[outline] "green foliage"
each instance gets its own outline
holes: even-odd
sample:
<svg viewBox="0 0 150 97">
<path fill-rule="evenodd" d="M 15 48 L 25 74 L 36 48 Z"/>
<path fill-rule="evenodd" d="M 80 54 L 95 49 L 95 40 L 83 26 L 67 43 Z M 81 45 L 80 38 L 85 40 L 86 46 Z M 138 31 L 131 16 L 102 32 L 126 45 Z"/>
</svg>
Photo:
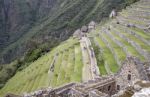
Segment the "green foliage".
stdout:
<svg viewBox="0 0 150 97">
<path fill-rule="evenodd" d="M 108 17 L 109 14 L 113 7 L 115 7 L 119 9 L 123 8 L 128 4 L 135 2 L 137 0 L 70 0 L 72 1 L 66 0 L 58 1 L 56 2 L 55 0 L 51 3 L 53 3 L 52 8 L 49 8 L 45 9 L 45 6 L 42 6 L 42 0 L 33 0 L 33 2 L 31 2 L 27 3 L 26 1 L 18 0 L 14 0 L 14 3 L 16 7 L 17 5 L 19 15 L 19 19 L 15 19 L 20 21 L 18 25 L 13 31 L 13 33 L 9 33 L 10 38 L 5 45 L 1 45 L 6 49 L 1 50 L 0 57 L 1 60 L 2 58 L 5 63 L 10 62 L 14 60 L 22 55 L 27 52 L 29 48 L 27 47 L 26 49 L 26 45 L 30 44 L 30 40 L 35 39 L 35 40 L 42 37 L 49 36 L 50 36 L 49 41 L 52 41 L 57 39 L 60 42 L 67 39 L 76 29 L 88 23 L 92 20 L 99 22 L 104 18 Z M 36 59 L 36 56 L 32 56 L 33 59 Z M 38 50 L 34 53 L 36 53 L 40 52 L 40 50 Z M 0 16 L 0 20 L 4 20 L 1 18 Z M 6 34 L 5 30 L 3 34 Z M 40 39 L 44 41 L 44 38 Z M 42 45 L 43 43 L 39 44 L 37 45 Z M 41 10 L 44 9 L 43 13 Z M 52 47 L 52 44 L 49 45 Z M 9 52 L 11 51 L 12 53 Z"/>
<path fill-rule="evenodd" d="M 23 90 L 21 92 L 34 90 L 50 84 L 47 73 L 48 71 L 50 62 L 44 59 L 39 61 L 38 61 L 40 57 L 50 51 L 61 42 L 68 38 L 72 34 L 74 30 L 88 23 L 92 20 L 99 22 L 104 18 L 108 17 L 109 14 L 113 7 L 117 8 L 119 10 L 136 1 L 137 0 L 70 0 L 66 0 L 60 1 L 53 7 L 51 12 L 45 13 L 47 14 L 44 18 L 44 14 L 38 14 L 39 8 L 40 3 L 38 3 L 35 9 L 31 9 L 27 6 L 23 0 L 16 0 L 22 17 L 20 26 L 16 27 L 13 35 L 11 32 L 8 35 L 11 36 L 11 40 L 4 46 L 6 48 L 3 50 L 0 49 L 1 53 L 0 54 L 0 59 L 4 59 L 4 61 L 8 62 L 14 60 L 24 54 L 23 58 L 19 59 L 14 63 L 3 66 L 0 65 L 0 88 L 2 88 L 5 84 L 17 71 L 16 78 L 22 77 L 17 73 L 21 72 L 22 76 L 25 74 L 25 78 L 27 78 L 24 82 L 20 82 L 21 86 L 18 88 Z M 64 60 L 60 59 L 57 64 L 58 68 L 62 63 L 63 68 L 67 64 L 68 70 L 62 68 L 60 73 L 59 68 L 55 69 L 55 73 L 52 80 L 51 85 L 54 86 L 60 85 L 67 82 L 72 81 L 76 82 L 81 81 L 82 73 L 82 65 L 83 67 L 82 61 L 80 47 L 76 46 L 75 58 L 71 59 L 70 54 L 64 56 Z M 104 54 L 101 53 L 99 47 L 93 43 L 93 46 L 97 61 L 100 71 L 103 76 L 107 74 L 104 64 L 107 61 L 110 66 L 111 71 L 115 72 L 119 69 L 114 59 L 112 58 L 113 56 L 108 48 L 106 48 L 105 44 L 100 42 L 100 44 L 104 45 Z M 6 85 L 6 90 L 11 88 L 13 91 L 12 87 L 17 88 L 19 87 L 17 85 L 13 86 L 12 84 L 9 86 Z M 62 54 L 61 59 L 64 53 L 65 52 L 62 51 L 67 48 L 62 46 L 63 50 L 60 51 Z M 61 75 L 60 79 L 64 81 L 59 80 L 56 84 L 57 78 Z M 120 57 L 121 61 L 124 57 L 123 53 Z M 36 62 L 40 63 L 37 67 L 33 67 L 37 64 Z M 7 36 L 3 28 L 2 31 L 6 36 Z M 29 85 L 27 84 L 35 84 L 32 86 L 28 87 Z M 0 24 L 0 31 L 3 27 Z M 0 21 L 4 22 L 0 16 Z M 71 40 L 70 44 L 76 40 Z M 0 33 L 0 36 L 3 36 L 3 34 Z M 30 41 L 35 40 L 34 43 Z M 142 42 L 141 45 L 145 45 Z M 25 50 L 23 54 L 22 50 Z M 69 61 L 69 64 L 65 63 Z M 73 68 L 69 67 L 73 65 Z M 61 78 L 65 76 L 67 78 Z M 30 69 L 30 64 L 31 66 L 32 69 Z M 13 80 L 15 83 L 16 79 Z M 40 79 L 40 82 L 37 81 Z M 59 51 L 61 49 L 56 50 Z M 28 75 L 32 73 L 32 75 Z M 23 87 L 26 85 L 27 87 Z M 3 57 L 8 56 L 10 57 Z M 72 70 L 73 72 L 69 71 Z M 52 55 L 49 56 L 52 57 Z M 42 0 L 37 0 L 40 1 Z M 44 37 L 49 37 L 47 38 Z M 69 52 L 71 51 L 66 51 Z M 68 74 L 73 74 L 71 75 Z"/>
<path fill-rule="evenodd" d="M 95 55 L 97 62 L 101 75 L 106 75 L 107 73 L 107 72 L 104 66 L 104 62 L 103 55 L 100 51 L 101 47 L 100 49 L 97 45 L 96 46 L 94 40 L 92 38 L 92 46 L 94 50 Z"/>
<path fill-rule="evenodd" d="M 5 85 L 0 91 L 0 96 L 2 96 L 9 92 L 15 93 L 17 94 L 21 94 L 25 92 L 30 92 L 34 91 L 38 89 L 44 88 L 49 86 L 54 87 L 67 83 L 72 82 L 80 82 L 82 77 L 82 66 L 83 66 L 81 58 L 82 57 L 81 52 L 80 46 L 78 40 L 71 38 L 70 39 L 64 42 L 63 42 L 58 46 L 52 50 L 48 53 L 39 58 L 35 61 L 30 63 L 31 64 L 22 70 L 17 72 Z M 59 53 L 54 64 L 54 72 L 52 72 L 48 73 L 49 69 L 50 68 L 53 61 L 54 57 L 56 53 Z M 18 63 L 23 63 L 23 60 L 18 60 Z M 45 48 L 44 44 L 41 48 Z M 10 69 L 9 71 L 11 71 Z"/>
<path fill-rule="evenodd" d="M 9 79 L 16 73 L 18 66 L 19 65 L 21 64 L 17 61 L 13 62 L 11 64 L 7 64 L 0 66 L 1 70 L 0 71 L 0 88 L 2 88 L 4 86 L 8 79 Z"/>
</svg>

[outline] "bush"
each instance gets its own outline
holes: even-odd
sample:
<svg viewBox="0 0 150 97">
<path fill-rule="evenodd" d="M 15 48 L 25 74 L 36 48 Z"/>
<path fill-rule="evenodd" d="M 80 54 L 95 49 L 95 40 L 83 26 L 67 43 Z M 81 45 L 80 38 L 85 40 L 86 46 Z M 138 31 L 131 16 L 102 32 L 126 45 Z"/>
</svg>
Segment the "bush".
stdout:
<svg viewBox="0 0 150 97">
<path fill-rule="evenodd" d="M 8 79 L 10 79 L 16 72 L 18 68 L 18 61 L 14 61 L 16 62 L 12 62 L 11 64 L 3 65 L 3 67 L 0 72 L 0 88 L 2 88 L 4 86 Z"/>
</svg>

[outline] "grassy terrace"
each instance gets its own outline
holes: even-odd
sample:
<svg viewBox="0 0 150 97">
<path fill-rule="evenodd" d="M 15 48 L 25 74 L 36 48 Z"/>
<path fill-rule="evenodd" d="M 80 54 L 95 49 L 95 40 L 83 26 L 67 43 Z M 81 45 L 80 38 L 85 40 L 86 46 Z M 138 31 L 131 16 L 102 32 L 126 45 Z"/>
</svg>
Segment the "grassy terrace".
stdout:
<svg viewBox="0 0 150 97">
<path fill-rule="evenodd" d="M 82 75 L 82 65 L 83 67 L 81 56 L 82 58 L 80 46 L 78 40 L 71 38 L 61 44 L 57 47 L 52 50 L 52 51 L 38 59 L 38 60 L 34 62 L 25 69 L 21 71 L 18 72 L 14 77 L 10 79 L 4 87 L 0 91 L 0 97 L 2 97 L 6 94 L 5 93 L 11 92 L 9 93 L 22 94 L 25 92 L 30 92 L 34 91 L 38 89 L 45 88 L 49 86 L 53 87 L 57 86 L 70 82 L 74 82 L 74 81 L 78 82 L 81 81 Z M 56 53 L 58 53 L 58 56 L 57 56 L 55 61 L 54 72 L 48 73 L 50 66 L 53 60 Z"/>
<path fill-rule="evenodd" d="M 133 16 L 134 14 L 134 13 L 131 12 L 126 10 L 123 10 L 120 14 L 124 16 Z M 138 15 L 139 14 L 135 14 L 135 16 L 136 17 L 148 19 L 150 19 L 150 17 Z"/>
<path fill-rule="evenodd" d="M 3 97 L 3 95 L 7 92 L 12 92 L 18 94 L 25 92 L 29 92 L 36 89 L 44 87 L 48 85 L 48 72 L 47 74 L 49 67 L 49 65 L 51 61 L 51 56 L 52 58 L 51 54 L 48 54 L 44 56 L 40 58 L 40 59 L 33 63 L 28 67 L 24 70 L 20 72 L 17 73 L 13 78 L 9 80 L 5 87 L 0 91 L 0 96 Z M 41 83 L 38 84 L 36 83 L 37 81 Z"/>
<path fill-rule="evenodd" d="M 150 40 L 150 33 L 142 31 L 144 30 L 137 28 L 130 27 L 132 28 L 129 28 L 125 27 L 121 26 L 125 29 L 128 29 L 132 31 L 136 32 L 136 34 L 143 38 L 147 40 Z"/>
<path fill-rule="evenodd" d="M 74 72 L 75 62 L 75 57 L 74 46 L 72 47 L 70 47 L 69 51 L 68 62 L 66 68 L 66 73 L 65 78 L 67 82 L 73 81 L 71 79 L 71 78 Z"/>
<path fill-rule="evenodd" d="M 54 87 L 58 84 L 57 83 L 56 84 L 59 73 L 60 68 L 63 57 L 64 52 L 62 52 L 64 51 L 60 52 L 54 65 L 56 65 L 54 67 L 54 71 L 52 75 L 50 75 L 50 79 L 51 77 L 50 82 L 50 86 Z"/>
<path fill-rule="evenodd" d="M 124 10 L 119 14 L 126 16 L 130 16 L 128 15 L 132 16 L 135 15 L 134 16 L 147 19 L 150 19 L 150 16 L 144 16 L 140 15 L 139 16 L 140 12 L 135 14 L 134 15 L 133 11 L 129 11 L 131 10 L 127 11 L 129 10 Z M 134 11 L 135 13 L 136 11 L 137 10 Z M 137 12 L 138 12 L 139 11 L 137 11 Z"/>
<path fill-rule="evenodd" d="M 113 36 L 114 38 L 115 36 L 115 40 L 116 39 L 122 43 L 127 49 L 127 50 L 130 54 L 134 56 L 138 56 L 141 60 L 144 60 L 144 57 L 140 55 L 138 51 L 136 51 L 136 49 L 129 43 L 125 40 L 115 33 L 115 30 L 111 29 L 111 33 Z"/>
<path fill-rule="evenodd" d="M 59 53 L 59 55 L 55 64 L 55 66 L 54 73 L 51 78 L 50 86 L 56 87 L 69 82 L 80 82 L 82 77 L 82 67 L 83 65 L 81 57 L 82 57 L 81 52 L 81 50 L 79 44 L 77 44 L 75 45 L 70 47 L 64 51 Z"/>
<path fill-rule="evenodd" d="M 144 17 L 140 16 L 136 17 L 132 17 L 131 15 L 128 14 L 130 13 L 120 13 L 121 16 L 124 17 L 125 21 L 130 22 L 135 24 L 146 25 L 146 23 L 144 21 L 140 20 L 139 19 Z M 140 18 L 138 18 L 138 17 L 139 17 Z"/>
<path fill-rule="evenodd" d="M 149 41 L 150 41 L 150 33 L 146 32 L 145 32 L 142 30 L 138 28 L 131 28 L 132 30 L 136 32 L 136 34 L 140 36 Z"/>
<path fill-rule="evenodd" d="M 61 84 L 66 83 L 65 75 L 66 73 L 66 64 L 67 66 L 69 52 L 67 48 L 64 52 L 63 57 L 63 61 L 62 59 L 61 66 L 60 67 L 58 76 L 57 81 L 57 85 L 55 86 L 63 85 Z"/>
<path fill-rule="evenodd" d="M 113 48 L 115 53 L 116 53 L 118 60 L 122 62 L 125 60 L 126 56 L 126 55 L 122 48 L 117 45 L 111 38 L 112 37 L 109 37 L 106 33 L 102 33 L 103 37 L 108 41 L 109 45 Z"/>
<path fill-rule="evenodd" d="M 97 42 L 100 47 L 100 48 L 102 51 L 102 55 L 105 62 L 107 62 L 107 63 L 109 66 L 109 68 L 104 68 L 107 67 L 103 65 L 105 64 L 101 64 L 99 68 L 100 69 L 100 73 L 105 75 L 106 73 L 113 72 L 117 72 L 118 68 L 118 66 L 111 51 L 110 50 L 106 45 L 99 37 L 95 37 L 95 41 Z M 106 70 L 109 70 L 109 69 L 111 70 L 106 72 Z"/>
<path fill-rule="evenodd" d="M 74 52 L 75 54 L 75 60 L 74 58 L 75 62 L 74 69 L 72 73 L 71 80 L 74 82 L 80 82 L 82 79 L 82 70 L 83 66 L 82 59 L 82 54 L 81 49 L 79 45 L 76 45 L 75 48 Z"/>
<path fill-rule="evenodd" d="M 135 36 L 125 32 L 122 28 L 121 30 L 122 27 L 120 26 L 115 26 L 117 27 L 116 31 L 117 30 L 130 39 L 140 45 L 142 49 L 147 50 L 149 53 L 150 51 L 150 46 L 149 46 L 143 42 L 139 39 L 135 37 Z"/>
<path fill-rule="evenodd" d="M 150 12 L 148 9 L 149 9 L 150 9 L 150 8 L 149 5 L 144 4 L 143 7 L 140 5 L 142 4 L 138 5 L 133 5 L 129 7 L 128 6 L 125 10 L 129 11 L 127 10 L 131 11 L 129 10 L 133 11 L 136 10 L 138 11 L 139 9 L 139 11 Z M 132 6 L 132 10 L 131 8 Z M 149 8 L 148 8 L 148 7 L 149 7 Z"/>
<path fill-rule="evenodd" d="M 133 23 L 134 24 L 142 25 L 146 25 L 146 23 L 145 22 L 140 20 L 140 21 L 136 19 L 125 17 L 124 18 L 125 20 L 124 21 Z M 122 17 L 123 17 L 123 16 L 122 15 Z"/>
<path fill-rule="evenodd" d="M 142 3 L 135 5 L 131 5 L 136 8 L 137 7 L 143 9 L 149 9 L 150 7 L 147 2 L 147 6 L 145 2 L 145 4 L 140 4 Z M 149 11 L 150 12 L 149 10 L 146 11 Z"/>
</svg>

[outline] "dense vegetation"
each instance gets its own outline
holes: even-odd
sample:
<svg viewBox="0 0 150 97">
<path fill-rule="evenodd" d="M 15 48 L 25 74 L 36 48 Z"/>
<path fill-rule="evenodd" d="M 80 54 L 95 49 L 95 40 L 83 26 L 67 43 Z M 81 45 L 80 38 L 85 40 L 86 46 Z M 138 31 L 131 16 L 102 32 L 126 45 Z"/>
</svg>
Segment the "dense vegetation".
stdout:
<svg viewBox="0 0 150 97">
<path fill-rule="evenodd" d="M 104 18 L 107 18 L 112 9 L 112 8 L 121 9 L 131 3 L 135 2 L 137 0 L 49 0 L 45 1 L 41 0 L 32 0 L 32 2 L 23 0 L 13 0 L 13 2 L 8 0 L 0 0 L 0 32 L 1 30 L 0 37 L 0 63 L 5 64 L 5 65 L 0 66 L 0 87 L 3 87 L 7 81 L 9 79 L 17 72 L 21 72 L 31 64 L 41 57 L 41 56 L 50 51 L 56 46 L 66 39 L 71 36 L 74 30 L 88 23 L 92 20 L 99 22 Z M 100 53 L 97 46 L 94 46 L 96 52 L 96 56 L 98 60 L 98 65 L 102 64 L 105 59 L 112 57 L 107 55 L 103 57 L 98 53 Z M 67 80 L 72 81 L 81 81 L 81 71 L 78 75 L 74 75 L 76 79 L 69 78 L 64 80 L 64 84 Z M 114 68 L 112 68 L 114 72 L 118 70 L 118 67 L 116 67 L 116 62 L 109 58 L 109 62 L 111 62 L 114 64 Z M 76 60 L 82 67 L 80 58 Z M 104 70 L 101 74 L 106 74 L 105 68 Z M 58 74 L 55 74 L 56 79 L 57 78 Z M 75 68 L 80 68 L 80 65 Z M 14 14 L 10 13 L 9 12 L 13 12 Z M 6 64 L 11 62 L 11 64 Z M 58 83 L 59 85 L 63 83 Z M 45 72 L 48 69 L 46 68 Z M 82 55 L 77 55 L 80 56 Z"/>
<path fill-rule="evenodd" d="M 14 77 L 9 80 L 6 84 L 4 88 L 2 88 L 0 92 L 0 96 L 1 96 L 5 95 L 6 91 L 10 91 L 18 94 L 26 92 L 31 92 L 38 89 L 45 88 L 49 86 L 54 87 L 59 86 L 63 84 L 66 84 L 70 82 L 80 82 L 82 78 L 82 65 L 83 67 L 80 45 L 77 39 L 73 39 L 71 38 L 66 41 L 62 43 L 50 52 L 44 55 L 36 61 L 31 63 L 29 66 L 22 70 L 17 72 L 14 76 Z M 16 83 L 16 79 L 17 80 L 17 84 L 13 84 L 11 83 Z M 53 61 L 54 59 L 55 61 L 55 62 Z"/>
<path fill-rule="evenodd" d="M 0 49 L 1 47 L 0 53 L 1 59 L 0 57 L 0 62 L 3 63 L 8 63 L 17 58 L 23 55 L 29 48 L 27 45 L 30 45 L 30 41 L 35 40 L 38 45 L 45 43 L 46 41 L 53 43 L 53 40 L 61 41 L 67 39 L 71 34 L 72 36 L 73 31 L 83 25 L 88 23 L 92 20 L 99 22 L 104 18 L 108 16 L 110 12 L 114 7 L 118 9 L 124 8 L 127 5 L 131 3 L 137 1 L 135 0 L 91 0 L 58 0 L 35 0 L 29 1 L 23 0 L 25 1 L 15 0 L 11 1 L 7 0 L 0 0 L 1 4 L 0 13 L 0 21 L 2 21 L 0 24 L 0 28 L 1 33 L 0 38 Z M 13 14 L 11 13 L 9 12 L 13 12 Z"/>
</svg>

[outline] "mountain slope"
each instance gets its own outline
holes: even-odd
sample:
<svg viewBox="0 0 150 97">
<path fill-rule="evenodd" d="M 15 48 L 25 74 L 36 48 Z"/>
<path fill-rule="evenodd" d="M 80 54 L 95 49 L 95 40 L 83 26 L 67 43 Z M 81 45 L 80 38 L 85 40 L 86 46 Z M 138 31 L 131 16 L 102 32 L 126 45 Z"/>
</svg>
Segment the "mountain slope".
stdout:
<svg viewBox="0 0 150 97">
<path fill-rule="evenodd" d="M 71 82 L 79 82 L 81 81 L 82 71 L 81 52 L 79 44 L 79 43 L 75 38 L 75 40 L 71 38 L 70 39 L 66 41 L 57 47 L 49 53 L 45 55 L 39 59 L 35 62 L 34 62 L 29 66 L 25 69 L 19 72 L 11 79 L 9 81 L 2 90 L 0 94 L 1 95 L 5 94 L 5 91 L 10 91 L 18 94 L 19 93 L 30 92 L 41 88 L 45 88 L 48 86 L 54 87 L 59 86 L 66 83 Z M 10 84 L 12 83 L 16 83 L 16 80 L 18 80 L 17 84 Z"/>
<path fill-rule="evenodd" d="M 2 87 L 9 78 L 13 76 L 16 72 L 22 70 L 27 67 L 33 62 L 46 53 L 52 50 L 52 48 L 56 46 L 60 43 L 65 40 L 70 36 L 71 36 L 74 31 L 80 27 L 88 23 L 92 20 L 99 22 L 104 18 L 108 18 L 107 17 L 114 6 L 117 9 L 121 9 L 131 3 L 135 2 L 137 0 L 91 0 L 36 0 L 0 0 L 0 75 L 0 87 Z M 3 74 L 5 74 L 8 76 L 3 76 Z M 9 63 L 13 62 L 13 65 Z M 7 65 L 9 66 L 4 66 Z M 8 71 L 9 68 L 9 73 Z"/>
<path fill-rule="evenodd" d="M 0 62 L 3 63 L 8 63 L 17 58 L 21 56 L 29 49 L 28 45 L 33 45 L 29 42 L 33 41 L 38 45 L 48 42 L 52 42 L 48 44 L 52 44 L 54 40 L 55 41 L 59 42 L 68 38 L 72 34 L 75 29 L 87 23 L 92 19 L 96 21 L 101 21 L 101 19 L 109 14 L 113 7 L 115 7 L 119 9 L 137 0 L 133 0 L 101 0 L 70 0 L 26 0 L 22 1 L 18 0 L 0 0 L 1 4 L 0 13 L 0 22 L 1 20 L 0 27 L 0 49 L 1 47 L 0 54 Z M 51 48 L 54 45 L 50 45 Z M 38 41 L 36 40 L 39 39 Z"/>
<path fill-rule="evenodd" d="M 83 75 L 87 76 L 87 78 L 91 79 L 91 75 L 95 73 L 92 72 L 94 65 L 90 64 L 91 58 L 91 54 L 88 48 L 94 49 L 95 56 L 97 60 L 97 65 L 99 68 L 100 73 L 100 77 L 109 74 L 113 74 L 117 72 L 120 67 L 126 56 L 135 56 L 139 58 L 143 61 L 149 61 L 150 46 L 148 41 L 149 41 L 150 36 L 148 27 L 147 27 L 150 15 L 149 6 L 150 1 L 142 0 L 128 7 L 124 10 L 118 14 L 116 18 L 112 20 L 108 20 L 105 25 L 98 25 L 96 29 L 91 32 L 87 37 L 83 37 L 82 40 L 71 38 L 61 44 L 50 52 L 40 58 L 25 69 L 19 72 L 7 82 L 5 86 L 0 91 L 0 95 L 4 95 L 9 92 L 15 93 L 17 94 L 21 94 L 25 92 L 31 92 L 35 90 L 40 89 L 47 87 L 55 87 L 71 82 L 78 82 L 83 81 Z M 89 38 L 93 46 L 88 46 L 86 41 L 82 41 L 84 40 Z"/>
</svg>

